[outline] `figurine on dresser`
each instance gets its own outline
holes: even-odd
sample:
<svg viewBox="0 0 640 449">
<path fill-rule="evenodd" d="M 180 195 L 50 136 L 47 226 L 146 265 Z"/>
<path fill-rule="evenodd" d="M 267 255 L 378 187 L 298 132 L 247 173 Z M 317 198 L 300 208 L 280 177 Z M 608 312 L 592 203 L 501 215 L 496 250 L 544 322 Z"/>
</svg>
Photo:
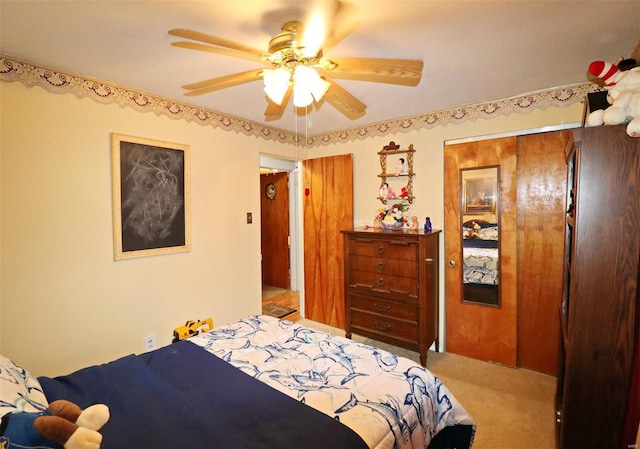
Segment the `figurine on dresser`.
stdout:
<svg viewBox="0 0 640 449">
<path fill-rule="evenodd" d="M 424 227 L 424 232 L 426 233 L 430 233 L 432 230 L 432 225 L 430 219 L 430 217 L 426 217 Z"/>
</svg>

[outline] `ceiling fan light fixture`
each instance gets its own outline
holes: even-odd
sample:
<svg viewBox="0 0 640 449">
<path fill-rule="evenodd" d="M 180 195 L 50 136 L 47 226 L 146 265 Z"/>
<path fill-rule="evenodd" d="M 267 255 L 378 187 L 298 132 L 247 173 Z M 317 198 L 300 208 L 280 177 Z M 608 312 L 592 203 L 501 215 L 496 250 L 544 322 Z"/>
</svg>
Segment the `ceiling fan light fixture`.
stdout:
<svg viewBox="0 0 640 449">
<path fill-rule="evenodd" d="M 294 83 L 293 88 L 293 103 L 295 107 L 301 108 L 305 108 L 310 105 L 313 101 L 313 97 L 310 91 L 303 85 L 299 83 Z"/>
<path fill-rule="evenodd" d="M 275 69 L 265 69 L 263 72 L 264 90 L 268 97 L 276 104 L 281 105 L 285 95 L 289 87 L 289 83 L 291 76 L 290 71 L 284 67 L 279 67 Z"/>
<path fill-rule="evenodd" d="M 295 69 L 293 77 L 294 79 L 294 87 L 300 87 L 299 91 L 303 90 L 313 97 L 316 101 L 320 101 L 330 87 L 331 84 L 321 78 L 316 70 L 311 67 L 302 65 L 298 65 Z M 295 102 L 295 89 L 294 91 L 294 104 Z M 312 102 L 310 101 L 305 107 Z"/>
</svg>

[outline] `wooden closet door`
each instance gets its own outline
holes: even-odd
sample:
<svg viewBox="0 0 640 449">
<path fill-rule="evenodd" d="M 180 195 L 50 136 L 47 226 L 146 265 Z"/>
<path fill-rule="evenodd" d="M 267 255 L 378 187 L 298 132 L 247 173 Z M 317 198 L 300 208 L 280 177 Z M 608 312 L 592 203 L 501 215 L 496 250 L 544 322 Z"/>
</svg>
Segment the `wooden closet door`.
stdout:
<svg viewBox="0 0 640 449">
<path fill-rule="evenodd" d="M 304 250 L 305 318 L 345 330 L 344 273 L 344 242 L 341 230 L 353 228 L 353 154 L 303 160 L 303 176 Z"/>
<path fill-rule="evenodd" d="M 517 324 L 516 200 L 516 137 L 510 137 L 450 145 L 444 149 L 445 181 L 445 279 L 446 314 L 446 351 L 478 359 L 512 366 L 516 366 Z M 460 169 L 499 166 L 500 186 L 499 212 L 500 216 L 500 308 L 462 301 L 462 253 Z"/>
<path fill-rule="evenodd" d="M 573 145 L 573 131 L 559 131 L 527 135 L 518 137 L 517 164 L 517 221 L 518 237 L 517 241 L 518 287 L 518 339 L 517 350 L 519 367 L 555 376 L 557 372 L 560 325 L 559 312 L 562 295 L 563 257 L 567 186 L 567 167 L 565 150 Z"/>
</svg>

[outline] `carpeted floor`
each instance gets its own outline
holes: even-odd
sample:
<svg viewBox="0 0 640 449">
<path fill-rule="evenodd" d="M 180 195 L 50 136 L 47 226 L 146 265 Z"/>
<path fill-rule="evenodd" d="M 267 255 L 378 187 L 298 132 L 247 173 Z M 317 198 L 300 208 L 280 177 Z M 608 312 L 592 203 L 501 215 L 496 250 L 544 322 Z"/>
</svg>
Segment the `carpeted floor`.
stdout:
<svg viewBox="0 0 640 449">
<path fill-rule="evenodd" d="M 427 368 L 443 382 L 476 421 L 477 429 L 473 449 L 551 449 L 555 447 L 554 411 L 555 377 L 542 374 L 527 370 L 510 368 L 449 353 L 438 353 L 430 351 L 428 355 Z M 419 363 L 419 357 L 417 353 L 362 337 L 354 335 L 353 340 L 385 349 L 398 355 L 409 358 Z M 344 336 L 344 331 L 302 318 L 298 323 L 313 328 Z"/>
</svg>

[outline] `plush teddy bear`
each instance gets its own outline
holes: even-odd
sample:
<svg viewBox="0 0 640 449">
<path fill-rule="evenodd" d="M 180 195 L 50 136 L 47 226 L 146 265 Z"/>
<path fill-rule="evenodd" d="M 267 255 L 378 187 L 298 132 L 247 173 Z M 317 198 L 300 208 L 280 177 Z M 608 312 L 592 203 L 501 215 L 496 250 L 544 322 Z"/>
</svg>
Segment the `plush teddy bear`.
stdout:
<svg viewBox="0 0 640 449">
<path fill-rule="evenodd" d="M 626 130 L 627 134 L 632 137 L 640 137 L 640 67 L 635 66 L 627 70 L 621 70 L 617 65 L 602 61 L 593 61 L 589 67 L 589 73 L 602 80 L 605 84 L 604 88 L 608 91 L 607 100 L 611 106 L 591 112 L 586 121 L 587 126 L 616 125 L 628 122 Z"/>
<path fill-rule="evenodd" d="M 62 447 L 66 449 L 99 449 L 102 441 L 102 435 L 98 432 L 109 419 L 109 408 L 103 404 L 93 405 L 83 410 L 77 405 L 69 401 L 63 400 L 58 400 L 51 403 L 45 412 L 17 412 L 6 414 L 1 418 L 0 429 L 0 448 L 13 449 L 27 449 L 31 448 L 44 449 L 58 449 Z"/>
</svg>

